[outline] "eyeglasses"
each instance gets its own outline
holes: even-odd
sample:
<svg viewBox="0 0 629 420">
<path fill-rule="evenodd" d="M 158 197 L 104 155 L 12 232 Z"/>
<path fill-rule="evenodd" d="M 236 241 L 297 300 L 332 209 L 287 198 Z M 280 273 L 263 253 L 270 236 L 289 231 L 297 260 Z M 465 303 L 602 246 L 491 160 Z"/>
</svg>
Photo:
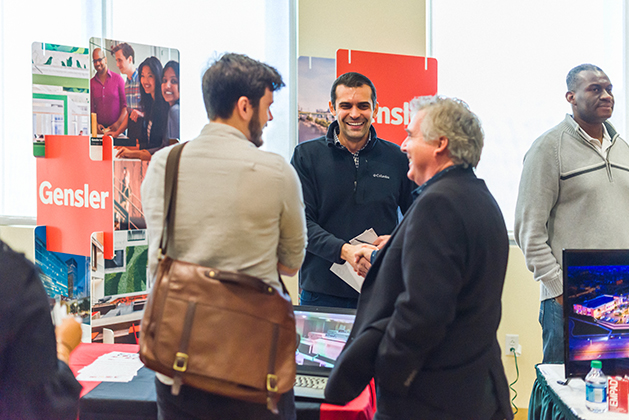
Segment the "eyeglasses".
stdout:
<svg viewBox="0 0 629 420">
<path fill-rule="evenodd" d="M 101 62 L 106 58 L 104 57 L 102 57 L 98 59 L 94 59 L 93 62 L 95 64 L 97 64 Z"/>
</svg>

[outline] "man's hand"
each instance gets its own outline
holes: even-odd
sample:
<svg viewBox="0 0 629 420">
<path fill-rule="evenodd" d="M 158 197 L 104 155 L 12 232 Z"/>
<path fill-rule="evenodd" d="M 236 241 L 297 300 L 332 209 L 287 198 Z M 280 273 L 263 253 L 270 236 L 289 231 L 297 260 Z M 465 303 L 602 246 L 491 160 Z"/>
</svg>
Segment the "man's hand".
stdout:
<svg viewBox="0 0 629 420">
<path fill-rule="evenodd" d="M 555 299 L 559 305 L 563 306 L 563 295 L 558 295 L 560 296 L 555 297 Z"/>
<path fill-rule="evenodd" d="M 365 277 L 371 266 L 371 256 L 375 249 L 366 248 L 362 248 L 357 252 L 355 256 L 356 260 L 355 261 L 358 268 L 357 272 L 360 276 Z"/>
<path fill-rule="evenodd" d="M 349 263 L 360 276 L 364 277 L 371 266 L 369 259 L 372 251 L 378 248 L 369 244 L 352 245 L 347 243 L 343 245 L 341 252 L 341 258 Z M 365 260 L 364 255 L 369 255 Z"/>
<path fill-rule="evenodd" d="M 122 132 L 118 129 L 113 129 L 113 126 L 109 127 L 105 130 L 109 130 L 105 133 L 115 138 L 119 137 Z"/>
<path fill-rule="evenodd" d="M 382 235 L 378 237 L 373 243 L 377 248 L 377 249 L 381 249 L 385 246 L 389 239 L 390 239 L 391 235 Z"/>
<path fill-rule="evenodd" d="M 277 266 L 278 272 L 282 275 L 290 276 L 290 277 L 294 276 L 298 273 L 299 269 L 300 268 L 295 268 L 293 269 L 286 266 L 279 262 L 278 261 Z"/>
<path fill-rule="evenodd" d="M 57 350 L 58 358 L 67 364 L 69 361 L 69 355 L 78 345 L 81 341 L 82 333 L 81 325 L 71 317 L 69 317 L 64 319 L 61 325 L 57 326 L 55 331 L 57 344 Z"/>
</svg>

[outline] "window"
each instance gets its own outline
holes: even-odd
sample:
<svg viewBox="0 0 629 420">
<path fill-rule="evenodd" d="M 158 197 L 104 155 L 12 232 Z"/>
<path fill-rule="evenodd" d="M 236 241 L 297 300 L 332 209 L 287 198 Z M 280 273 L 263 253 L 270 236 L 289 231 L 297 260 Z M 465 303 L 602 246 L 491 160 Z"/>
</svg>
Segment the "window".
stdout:
<svg viewBox="0 0 629 420">
<path fill-rule="evenodd" d="M 571 109 L 564 96 L 566 91 L 565 77 L 570 69 L 582 63 L 592 63 L 602 68 L 614 83 L 615 109 L 611 121 L 625 139 L 629 133 L 626 124 L 625 60 L 624 29 L 625 16 L 624 3 L 614 0 L 537 0 L 517 1 L 483 0 L 471 2 L 463 0 L 438 0 L 432 2 L 432 56 L 438 60 L 438 89 L 440 94 L 457 97 L 466 101 L 481 120 L 486 136 L 483 154 L 476 174 L 484 178 L 501 207 L 509 230 L 513 230 L 515 207 L 523 158 L 533 141 L 543 133 L 560 122 Z"/>
<path fill-rule="evenodd" d="M 27 0 L 19 2 L 0 0 L 0 217 L 5 222 L 33 221 L 36 216 L 36 161 L 32 154 L 32 130 L 31 67 L 30 63 L 31 45 L 35 41 L 82 47 L 87 47 L 91 36 L 176 48 L 180 50 L 182 99 L 181 104 L 181 136 L 185 141 L 196 137 L 207 120 L 200 87 L 202 74 L 211 59 L 224 52 L 231 51 L 243 53 L 273 65 L 282 75 L 287 86 L 275 94 L 275 103 L 272 108 L 274 120 L 265 131 L 265 149 L 279 153 L 289 159 L 295 139 L 295 124 L 290 104 L 294 103 L 291 76 L 294 69 L 295 26 L 294 21 L 295 0 L 246 0 L 189 2 L 101 0 L 66 0 L 61 8 L 58 3 L 39 0 Z"/>
<path fill-rule="evenodd" d="M 181 66 L 180 86 L 182 91 L 181 110 L 181 139 L 186 140 L 194 138 L 208 121 L 201 92 L 201 78 L 210 61 L 226 51 L 243 53 L 274 66 L 283 77 L 285 84 L 289 86 L 289 64 L 296 59 L 289 47 L 291 36 L 289 18 L 290 1 L 286 0 L 243 0 L 195 2 L 176 2 L 161 0 L 135 2 L 113 0 L 112 32 L 108 38 L 169 47 L 179 49 Z M 285 87 L 275 94 L 272 110 L 274 119 L 264 132 L 265 149 L 279 153 L 289 160 L 294 146 L 287 140 L 295 137 L 289 133 L 289 121 L 295 120 L 289 109 L 290 89 Z"/>
</svg>

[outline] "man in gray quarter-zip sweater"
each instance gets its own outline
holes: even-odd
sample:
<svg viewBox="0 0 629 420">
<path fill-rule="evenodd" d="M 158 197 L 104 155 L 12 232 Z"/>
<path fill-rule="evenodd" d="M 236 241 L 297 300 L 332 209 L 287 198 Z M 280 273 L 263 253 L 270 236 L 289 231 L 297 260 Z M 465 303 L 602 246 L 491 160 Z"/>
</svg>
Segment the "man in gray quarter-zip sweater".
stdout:
<svg viewBox="0 0 629 420">
<path fill-rule="evenodd" d="M 572 69 L 567 76 L 568 91 L 565 97 L 572 107 L 573 115 L 567 115 L 562 122 L 539 137 L 533 144 L 525 156 L 516 209 L 514 234 L 517 243 L 523 251 L 527 266 L 534 274 L 535 280 L 540 282 L 540 312 L 539 319 L 543 332 L 544 363 L 564 363 L 562 249 L 602 249 L 629 248 L 629 147 L 607 120 L 612 115 L 614 100 L 611 81 L 599 67 L 589 64 L 583 64 Z"/>
</svg>

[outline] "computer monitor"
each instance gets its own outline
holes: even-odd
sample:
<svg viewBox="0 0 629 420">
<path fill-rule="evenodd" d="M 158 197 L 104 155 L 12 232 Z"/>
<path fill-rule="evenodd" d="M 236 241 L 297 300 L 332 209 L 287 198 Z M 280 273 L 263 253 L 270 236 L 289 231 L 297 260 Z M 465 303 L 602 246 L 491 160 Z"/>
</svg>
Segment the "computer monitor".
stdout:
<svg viewBox="0 0 629 420">
<path fill-rule="evenodd" d="M 565 373 L 566 377 L 584 377 L 590 369 L 591 360 L 601 360 L 603 372 L 608 375 L 620 375 L 629 374 L 629 250 L 563 250 L 564 323 L 564 335 Z"/>
</svg>

